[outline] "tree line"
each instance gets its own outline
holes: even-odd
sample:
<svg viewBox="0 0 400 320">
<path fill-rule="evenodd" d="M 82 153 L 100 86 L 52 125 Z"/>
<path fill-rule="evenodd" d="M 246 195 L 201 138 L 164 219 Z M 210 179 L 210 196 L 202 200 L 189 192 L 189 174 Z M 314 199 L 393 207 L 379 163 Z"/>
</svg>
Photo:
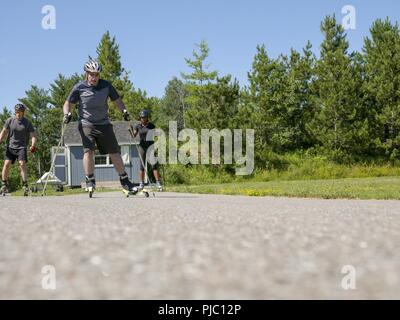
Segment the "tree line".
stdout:
<svg viewBox="0 0 400 320">
<path fill-rule="evenodd" d="M 297 152 L 324 155 L 337 162 L 348 163 L 379 160 L 395 162 L 400 159 L 400 31 L 398 23 L 379 19 L 372 24 L 369 35 L 365 38 L 361 52 L 350 52 L 346 32 L 333 15 L 325 17 L 320 27 L 324 37 L 317 57 L 310 42 L 306 43 L 301 52 L 291 49 L 289 53 L 274 58 L 269 55 L 267 47 L 263 44 L 257 46 L 251 69 L 248 73 L 248 84 L 243 86 L 230 74 L 221 75 L 217 70 L 212 70 L 208 62 L 209 48 L 205 40 L 197 44 L 192 57 L 184 59 L 191 72 L 181 74 L 168 81 L 163 98 L 149 97 L 144 90 L 137 89 L 131 81 L 129 72 L 122 67 L 118 44 L 108 31 L 104 34 L 97 48 L 97 58 L 103 67 L 102 78 L 111 81 L 118 91 L 131 114 L 136 115 L 142 109 L 151 109 L 153 121 L 162 129 L 168 130 L 168 121 L 177 121 L 179 128 L 207 129 L 218 128 L 255 129 L 255 163 L 258 168 L 268 168 L 271 156 Z M 32 85 L 19 100 L 29 108 L 28 114 L 39 134 L 39 153 L 31 165 L 31 171 L 38 173 L 38 165 L 46 169 L 50 166 L 50 148 L 57 144 L 61 131 L 62 106 L 73 85 L 84 78 L 83 74 L 76 73 L 70 76 L 60 74 L 47 89 Z M 111 120 L 123 120 L 120 112 L 110 107 Z M 12 114 L 5 106 L 0 114 L 1 124 Z"/>
</svg>

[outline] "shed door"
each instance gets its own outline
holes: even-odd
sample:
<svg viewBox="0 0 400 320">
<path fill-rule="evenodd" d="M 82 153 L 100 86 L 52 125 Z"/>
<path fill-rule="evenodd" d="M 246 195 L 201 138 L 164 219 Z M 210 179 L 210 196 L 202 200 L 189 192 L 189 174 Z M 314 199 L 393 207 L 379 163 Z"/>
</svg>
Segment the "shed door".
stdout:
<svg viewBox="0 0 400 320">
<path fill-rule="evenodd" d="M 62 181 L 62 182 L 67 184 L 67 161 L 66 150 L 68 150 L 64 147 L 60 147 L 58 150 L 55 161 L 55 164 L 53 172 L 56 176 L 56 177 Z M 54 156 L 57 150 L 57 147 L 53 147 L 52 150 L 52 159 L 54 159 Z"/>
</svg>

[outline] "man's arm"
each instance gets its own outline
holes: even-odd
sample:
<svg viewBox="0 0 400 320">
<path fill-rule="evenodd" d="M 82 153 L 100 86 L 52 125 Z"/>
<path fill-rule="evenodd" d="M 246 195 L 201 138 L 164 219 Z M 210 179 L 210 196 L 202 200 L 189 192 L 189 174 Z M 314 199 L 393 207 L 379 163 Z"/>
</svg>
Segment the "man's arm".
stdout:
<svg viewBox="0 0 400 320">
<path fill-rule="evenodd" d="M 6 137 L 8 134 L 8 130 L 5 128 L 3 128 L 0 134 L 0 145 L 3 141 L 4 137 Z"/>
<path fill-rule="evenodd" d="M 73 104 L 67 100 L 66 100 L 63 107 L 63 111 L 64 115 L 65 115 L 69 114 L 72 108 Z"/>
<path fill-rule="evenodd" d="M 72 115 L 70 111 L 72 109 L 72 105 L 74 105 L 68 100 L 66 100 L 63 107 L 63 115 L 64 113 L 63 122 L 64 124 L 68 124 L 72 119 Z"/>
<path fill-rule="evenodd" d="M 130 121 L 130 116 L 121 98 L 115 99 L 117 100 L 112 101 L 115 106 L 116 107 L 123 113 L 123 117 L 125 121 Z"/>
<path fill-rule="evenodd" d="M 31 141 L 31 147 L 36 147 L 37 141 L 37 137 L 36 132 L 32 132 L 30 133 Z"/>
<path fill-rule="evenodd" d="M 139 124 L 136 124 L 133 128 L 134 132 L 133 130 L 134 137 L 136 137 L 139 131 Z"/>
<path fill-rule="evenodd" d="M 116 99 L 118 100 L 113 101 L 113 103 L 115 106 L 116 107 L 122 112 L 125 112 L 123 111 L 127 109 L 126 108 L 121 98 Z"/>
</svg>

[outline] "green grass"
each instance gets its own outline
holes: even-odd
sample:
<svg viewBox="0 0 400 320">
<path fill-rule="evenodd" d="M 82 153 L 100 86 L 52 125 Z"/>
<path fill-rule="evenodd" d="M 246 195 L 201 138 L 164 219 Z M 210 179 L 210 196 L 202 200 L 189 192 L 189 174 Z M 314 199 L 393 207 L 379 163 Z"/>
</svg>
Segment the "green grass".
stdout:
<svg viewBox="0 0 400 320">
<path fill-rule="evenodd" d="M 336 179 L 314 180 L 277 181 L 259 182 L 248 182 L 183 186 L 169 186 L 168 191 L 208 194 L 243 195 L 252 196 L 274 196 L 297 197 L 335 199 L 341 198 L 350 199 L 393 199 L 400 200 L 400 178 L 396 177 L 377 177 L 373 178 L 356 178 Z"/>
</svg>

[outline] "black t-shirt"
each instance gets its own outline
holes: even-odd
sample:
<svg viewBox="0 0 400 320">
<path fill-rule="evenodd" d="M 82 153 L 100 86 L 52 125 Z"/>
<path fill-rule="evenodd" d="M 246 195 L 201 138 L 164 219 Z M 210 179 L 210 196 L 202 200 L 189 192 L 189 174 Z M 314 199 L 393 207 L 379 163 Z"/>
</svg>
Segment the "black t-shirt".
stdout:
<svg viewBox="0 0 400 320">
<path fill-rule="evenodd" d="M 30 133 L 35 132 L 34 128 L 32 124 L 28 119 L 24 117 L 20 120 L 15 117 L 10 117 L 12 118 L 7 119 L 3 127 L 8 130 L 7 147 L 14 149 L 22 149 L 26 148 L 29 142 Z"/>
<path fill-rule="evenodd" d="M 79 102 L 78 112 L 79 116 L 79 121 L 84 125 L 89 125 L 93 124 L 98 125 L 104 125 L 110 123 L 108 115 L 108 106 L 107 101 L 109 97 L 113 101 L 117 100 L 119 96 L 115 88 L 107 80 L 100 79 L 97 86 L 91 86 L 85 81 L 80 82 L 73 87 L 67 99 L 69 102 L 74 104 Z"/>
<path fill-rule="evenodd" d="M 134 127 L 134 131 L 135 129 L 138 133 L 140 140 L 140 146 L 144 148 L 148 148 L 150 145 L 154 144 L 154 129 L 156 128 L 154 124 L 150 122 L 148 122 L 146 126 L 142 125 L 142 123 L 137 123 Z"/>
</svg>

